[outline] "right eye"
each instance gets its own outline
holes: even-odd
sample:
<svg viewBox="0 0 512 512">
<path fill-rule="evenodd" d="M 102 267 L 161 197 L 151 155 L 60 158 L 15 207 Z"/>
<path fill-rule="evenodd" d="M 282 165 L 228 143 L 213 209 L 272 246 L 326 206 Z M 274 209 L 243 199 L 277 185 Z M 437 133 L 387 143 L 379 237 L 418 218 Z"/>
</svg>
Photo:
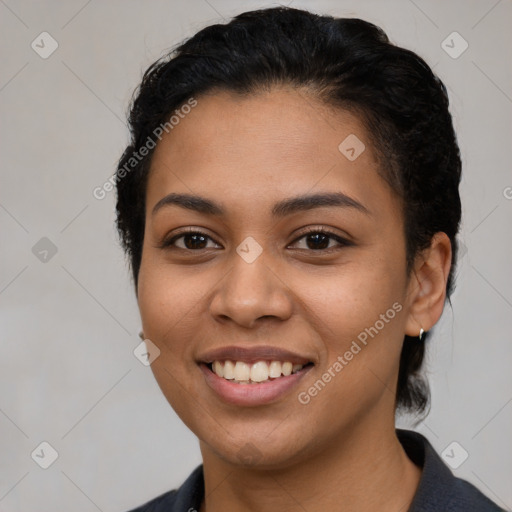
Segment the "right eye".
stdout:
<svg viewBox="0 0 512 512">
<path fill-rule="evenodd" d="M 168 249 L 176 249 L 196 251 L 205 249 L 220 248 L 220 247 L 213 239 L 203 232 L 193 230 L 189 230 L 183 233 L 176 234 L 169 239 L 164 241 L 161 247 Z M 210 243 L 214 245 L 208 245 Z"/>
</svg>

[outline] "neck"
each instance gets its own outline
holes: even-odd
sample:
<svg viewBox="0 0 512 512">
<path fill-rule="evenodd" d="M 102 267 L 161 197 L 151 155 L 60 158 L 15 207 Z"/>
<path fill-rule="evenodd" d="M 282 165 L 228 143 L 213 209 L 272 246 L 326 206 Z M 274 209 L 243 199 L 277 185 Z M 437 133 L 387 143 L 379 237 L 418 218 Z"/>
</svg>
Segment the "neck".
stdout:
<svg viewBox="0 0 512 512">
<path fill-rule="evenodd" d="M 201 442 L 205 483 L 205 499 L 200 512 L 240 511 L 261 512 L 271 510 L 285 512 L 303 509 L 312 512 L 331 510 L 341 510 L 345 512 L 388 511 L 407 510 L 412 500 L 421 476 L 421 470 L 410 461 L 397 438 L 393 422 L 390 428 L 377 430 L 369 421 L 367 428 L 360 424 L 313 457 L 293 465 L 265 470 L 236 466 L 220 458 Z"/>
</svg>

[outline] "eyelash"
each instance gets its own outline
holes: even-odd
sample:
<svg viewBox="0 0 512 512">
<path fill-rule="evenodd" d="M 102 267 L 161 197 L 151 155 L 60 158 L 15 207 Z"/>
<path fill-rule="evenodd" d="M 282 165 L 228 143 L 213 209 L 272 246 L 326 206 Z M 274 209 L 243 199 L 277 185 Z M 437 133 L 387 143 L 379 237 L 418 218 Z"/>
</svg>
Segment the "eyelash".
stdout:
<svg viewBox="0 0 512 512">
<path fill-rule="evenodd" d="M 322 227 L 310 227 L 292 242 L 292 244 L 296 243 L 311 234 L 323 234 L 339 243 L 339 247 L 329 247 L 325 249 L 301 249 L 309 252 L 320 253 L 329 253 L 334 250 L 338 250 L 344 247 L 348 247 L 354 245 L 352 242 Z M 174 245 L 177 240 L 187 235 L 199 235 L 215 242 L 209 235 L 195 228 L 187 228 L 186 230 L 179 233 L 164 241 L 160 246 L 161 249 L 175 249 L 192 252 L 198 252 L 206 249 L 189 249 L 178 247 Z"/>
</svg>

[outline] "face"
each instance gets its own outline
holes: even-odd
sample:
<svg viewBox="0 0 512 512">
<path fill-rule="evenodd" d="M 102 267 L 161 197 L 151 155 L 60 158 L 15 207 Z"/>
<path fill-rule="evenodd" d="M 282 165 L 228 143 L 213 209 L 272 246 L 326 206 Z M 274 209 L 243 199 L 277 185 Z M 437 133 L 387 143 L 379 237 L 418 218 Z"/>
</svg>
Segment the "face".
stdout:
<svg viewBox="0 0 512 512">
<path fill-rule="evenodd" d="M 242 97 L 223 92 L 197 98 L 197 105 L 159 142 L 153 158 L 147 190 L 145 235 L 138 285 L 138 299 L 145 336 L 161 350 L 151 367 L 162 391 L 183 422 L 200 438 L 203 450 L 234 464 L 249 463 L 282 467 L 331 447 L 333 440 L 351 436 L 361 426 L 378 429 L 394 420 L 394 400 L 400 352 L 410 312 L 410 287 L 406 272 L 405 240 L 399 200 L 379 174 L 371 138 L 355 115 L 328 107 L 304 93 L 284 88 Z"/>
</svg>

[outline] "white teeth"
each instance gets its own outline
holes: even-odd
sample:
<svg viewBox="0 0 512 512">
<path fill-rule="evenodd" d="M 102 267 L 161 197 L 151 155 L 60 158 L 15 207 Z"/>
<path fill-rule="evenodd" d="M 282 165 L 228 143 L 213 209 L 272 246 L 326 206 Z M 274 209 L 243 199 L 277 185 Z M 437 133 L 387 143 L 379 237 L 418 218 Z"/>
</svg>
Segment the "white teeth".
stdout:
<svg viewBox="0 0 512 512">
<path fill-rule="evenodd" d="M 281 362 L 277 361 L 272 361 L 269 368 L 269 376 L 272 378 L 277 378 L 281 376 L 281 371 L 282 367 Z"/>
<path fill-rule="evenodd" d="M 223 371 L 223 375 L 220 375 L 216 372 L 219 377 L 224 377 L 225 379 L 232 380 L 235 378 L 234 371 L 234 365 L 232 361 L 227 360 L 224 364 Z M 221 367 L 222 365 L 223 364 L 219 361 L 215 361 L 218 362 Z"/>
<path fill-rule="evenodd" d="M 237 361 L 234 368 L 234 379 L 238 381 L 249 381 L 251 368 L 248 364 L 240 361 Z"/>
<path fill-rule="evenodd" d="M 284 376 L 286 376 L 291 375 L 293 366 L 291 362 L 284 362 L 282 366 L 282 372 Z"/>
<path fill-rule="evenodd" d="M 268 380 L 269 374 L 269 367 L 265 361 L 261 361 L 252 365 L 250 372 L 250 380 L 254 382 L 262 382 Z"/>
<path fill-rule="evenodd" d="M 222 363 L 219 361 L 215 361 L 213 364 L 213 370 L 219 377 L 223 377 L 224 376 L 223 367 Z"/>
<path fill-rule="evenodd" d="M 238 383 L 244 384 L 264 382 L 270 379 L 275 379 L 284 376 L 288 376 L 301 370 L 304 366 L 300 364 L 293 364 L 288 361 L 281 362 L 273 360 L 269 363 L 266 361 L 259 361 L 251 365 L 242 361 L 238 361 L 234 362 L 230 360 L 223 361 L 215 360 L 212 365 L 213 372 L 217 375 L 228 380 L 233 380 Z"/>
</svg>

